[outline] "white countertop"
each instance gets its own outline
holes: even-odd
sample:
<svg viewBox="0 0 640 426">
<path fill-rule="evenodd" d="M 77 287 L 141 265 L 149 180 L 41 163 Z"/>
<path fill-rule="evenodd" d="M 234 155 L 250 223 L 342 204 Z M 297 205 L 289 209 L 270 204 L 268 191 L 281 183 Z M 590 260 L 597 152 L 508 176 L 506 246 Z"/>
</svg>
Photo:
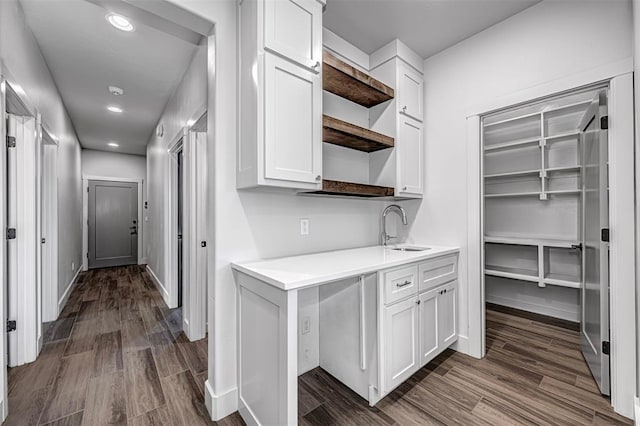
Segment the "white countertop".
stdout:
<svg viewBox="0 0 640 426">
<path fill-rule="evenodd" d="M 448 254 L 459 252 L 458 248 L 418 244 L 401 246 L 412 246 L 429 247 L 429 250 L 408 252 L 391 250 L 391 246 L 386 247 L 376 246 L 326 252 L 272 259 L 249 262 L 232 263 L 232 268 L 283 290 L 292 290 L 332 282 L 349 277 L 356 276 Z"/>
</svg>

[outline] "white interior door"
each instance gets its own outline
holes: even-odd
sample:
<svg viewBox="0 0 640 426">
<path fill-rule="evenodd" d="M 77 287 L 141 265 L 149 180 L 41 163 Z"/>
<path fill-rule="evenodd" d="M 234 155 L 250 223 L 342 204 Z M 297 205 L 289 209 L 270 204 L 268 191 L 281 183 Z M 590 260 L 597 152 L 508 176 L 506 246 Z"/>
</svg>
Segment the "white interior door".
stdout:
<svg viewBox="0 0 640 426">
<path fill-rule="evenodd" d="M 603 91 L 590 105 L 581 123 L 583 206 L 583 240 L 581 306 L 581 346 L 584 357 L 602 394 L 610 395 L 609 327 L 609 255 L 608 230 L 609 225 L 608 208 L 608 136 L 607 127 L 602 119 L 606 120 L 606 95 Z"/>
<path fill-rule="evenodd" d="M 57 146 L 44 132 L 41 150 L 41 186 L 40 244 L 41 255 L 40 278 L 42 289 L 42 322 L 48 322 L 56 320 L 58 316 L 57 281 L 57 172 L 56 168 Z"/>
<path fill-rule="evenodd" d="M 35 118 L 7 114 L 7 135 L 15 140 L 15 146 L 7 148 L 7 302 L 7 320 L 16 322 L 16 330 L 8 333 L 8 365 L 12 367 L 35 361 L 38 353 L 37 326 L 39 319 L 37 308 L 37 214 L 36 127 Z"/>
</svg>

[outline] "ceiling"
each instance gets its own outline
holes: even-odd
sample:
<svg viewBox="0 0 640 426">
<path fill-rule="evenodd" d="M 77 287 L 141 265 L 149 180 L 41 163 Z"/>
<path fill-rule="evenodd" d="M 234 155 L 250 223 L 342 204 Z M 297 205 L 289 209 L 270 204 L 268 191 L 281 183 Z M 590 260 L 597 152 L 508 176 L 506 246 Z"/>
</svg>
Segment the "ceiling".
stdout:
<svg viewBox="0 0 640 426">
<path fill-rule="evenodd" d="M 324 26 L 362 50 L 369 54 L 397 38 L 401 40 L 424 59 L 431 56 L 539 2 L 541 0 L 328 0 L 323 19 Z"/>
<path fill-rule="evenodd" d="M 198 46 L 184 34 L 190 31 L 144 11 L 129 9 L 139 20 L 128 14 L 136 28 L 129 33 L 115 29 L 106 21 L 107 9 L 104 4 L 118 4 L 118 2 L 102 3 L 97 0 L 59 0 L 55 1 L 21 0 L 26 20 L 34 34 L 64 102 L 83 148 L 144 155 L 149 138 L 153 133 L 167 102 L 182 78 Z M 112 85 L 124 88 L 124 96 L 113 96 L 107 89 Z M 120 114 L 106 111 L 108 105 L 117 105 L 125 111 Z M 109 142 L 119 143 L 119 148 L 108 147 Z"/>
</svg>

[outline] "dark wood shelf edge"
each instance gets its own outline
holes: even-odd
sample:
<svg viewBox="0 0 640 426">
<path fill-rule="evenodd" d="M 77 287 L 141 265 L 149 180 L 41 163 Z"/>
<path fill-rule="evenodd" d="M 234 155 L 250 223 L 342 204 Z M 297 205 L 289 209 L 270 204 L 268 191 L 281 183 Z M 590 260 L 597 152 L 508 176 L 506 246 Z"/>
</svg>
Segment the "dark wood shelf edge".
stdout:
<svg viewBox="0 0 640 426">
<path fill-rule="evenodd" d="M 330 195 L 339 196 L 347 196 L 363 198 L 390 197 L 393 197 L 395 188 L 355 183 L 330 180 L 323 180 L 322 186 L 322 190 L 305 192 L 305 194 Z"/>
<path fill-rule="evenodd" d="M 323 141 L 325 142 L 368 153 L 390 148 L 394 148 L 394 138 L 356 125 L 327 115 L 323 115 Z"/>
<path fill-rule="evenodd" d="M 361 71 L 339 59 L 327 51 L 323 51 L 323 89 L 344 98 L 369 108 L 394 98 L 395 94 L 395 90 L 371 76 Z"/>
</svg>

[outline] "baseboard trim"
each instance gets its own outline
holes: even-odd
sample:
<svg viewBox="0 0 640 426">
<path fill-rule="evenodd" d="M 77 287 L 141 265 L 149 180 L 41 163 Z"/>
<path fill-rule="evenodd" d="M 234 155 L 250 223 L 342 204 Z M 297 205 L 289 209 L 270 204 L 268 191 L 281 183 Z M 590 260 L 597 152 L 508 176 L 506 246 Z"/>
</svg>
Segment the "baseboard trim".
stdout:
<svg viewBox="0 0 640 426">
<path fill-rule="evenodd" d="M 634 409 L 635 421 L 637 424 L 640 420 L 640 399 L 637 395 L 635 398 L 634 396 Z"/>
<path fill-rule="evenodd" d="M 249 426 L 260 426 L 260 423 L 250 408 L 247 406 L 242 398 L 240 398 L 238 411 L 244 422 Z"/>
<path fill-rule="evenodd" d="M 234 388 L 220 395 L 216 395 L 210 385 L 209 380 L 205 380 L 205 404 L 213 421 L 218 421 L 238 410 L 238 397 L 237 388 Z"/>
<path fill-rule="evenodd" d="M 458 335 L 457 340 L 449 347 L 458 352 L 477 358 L 476 354 L 472 353 L 469 348 L 470 344 L 467 336 Z"/>
<path fill-rule="evenodd" d="M 505 298 L 496 296 L 486 297 L 486 302 L 522 310 L 533 312 L 539 314 L 562 319 L 573 322 L 579 322 L 579 313 L 555 308 L 550 308 L 546 306 L 524 302 L 507 298 Z"/>
<path fill-rule="evenodd" d="M 169 298 L 168 293 L 157 276 L 154 272 L 150 267 L 149 265 L 146 265 L 146 270 L 149 274 L 156 287 L 161 294 L 165 303 L 168 307 L 169 305 Z"/>
<path fill-rule="evenodd" d="M 58 301 L 58 311 L 56 317 L 58 317 L 62 311 L 67 302 L 72 290 L 75 285 L 80 273 L 81 273 L 83 268 L 81 266 L 75 274 L 67 287 L 66 291 Z"/>
</svg>

